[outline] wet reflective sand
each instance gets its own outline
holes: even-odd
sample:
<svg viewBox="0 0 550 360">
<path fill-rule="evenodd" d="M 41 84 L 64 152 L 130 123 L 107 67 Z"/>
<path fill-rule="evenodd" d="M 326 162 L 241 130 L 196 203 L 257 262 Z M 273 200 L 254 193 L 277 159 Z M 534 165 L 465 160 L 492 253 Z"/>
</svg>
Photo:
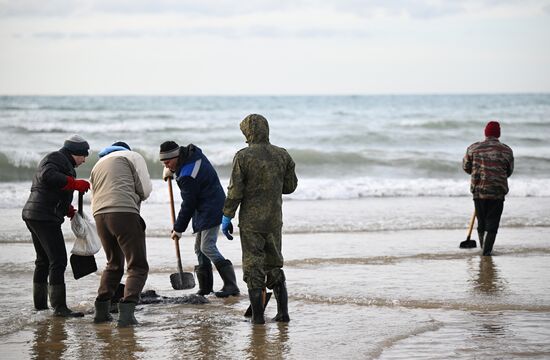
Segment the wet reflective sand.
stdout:
<svg viewBox="0 0 550 360">
<path fill-rule="evenodd" d="M 349 233 L 285 234 L 283 247 L 289 295 L 290 324 L 280 324 L 268 320 L 265 326 L 252 326 L 243 315 L 248 305 L 242 274 L 239 241 L 219 241 L 222 252 L 234 262 L 243 296 L 221 300 L 209 295 L 209 304 L 197 305 L 167 303 L 138 306 L 136 317 L 141 324 L 133 328 L 119 329 L 113 324 L 92 324 L 93 303 L 99 280 L 99 273 L 75 281 L 67 270 L 68 305 L 87 314 L 84 318 L 64 320 L 51 317 L 51 311 L 38 312 L 31 310 L 32 269 L 33 249 L 31 243 L 4 243 L 0 245 L 0 288 L 2 296 L 2 310 L 0 314 L 0 350 L 2 359 L 280 359 L 474 359 L 541 359 L 550 357 L 550 238 L 547 227 L 502 228 L 495 246 L 495 257 L 481 257 L 478 249 L 459 250 L 458 245 L 465 237 L 465 230 L 413 230 Z M 148 252 L 151 271 L 146 287 L 163 296 L 174 297 L 190 294 L 197 290 L 178 291 L 171 289 L 169 278 L 176 268 L 173 244 L 165 238 L 148 237 Z M 186 237 L 182 243 L 184 271 L 192 271 L 194 260 L 190 238 Z M 276 314 L 276 304 L 272 298 L 266 313 L 269 319 Z M 214 273 L 215 289 L 221 288 L 220 278 Z M 98 266 L 103 267 L 104 257 L 101 253 L 97 258 Z"/>
</svg>

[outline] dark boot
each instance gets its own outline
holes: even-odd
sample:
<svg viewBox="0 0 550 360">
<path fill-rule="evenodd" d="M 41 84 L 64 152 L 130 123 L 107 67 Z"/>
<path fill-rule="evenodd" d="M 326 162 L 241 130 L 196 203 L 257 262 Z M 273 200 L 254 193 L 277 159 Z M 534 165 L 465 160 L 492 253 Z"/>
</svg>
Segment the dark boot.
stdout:
<svg viewBox="0 0 550 360">
<path fill-rule="evenodd" d="M 94 323 L 98 323 L 109 322 L 113 320 L 112 316 L 110 314 L 110 308 L 111 310 L 110 301 L 108 300 L 104 301 L 100 301 L 96 300 L 94 306 L 95 306 L 95 310 Z"/>
<path fill-rule="evenodd" d="M 483 250 L 483 256 L 491 256 L 494 243 L 496 239 L 496 233 L 487 233 L 485 239 Z"/>
<path fill-rule="evenodd" d="M 118 323 L 118 327 L 126 327 L 139 324 L 134 316 L 134 314 L 136 303 L 130 302 L 120 302 L 118 305 L 119 314 Z"/>
<path fill-rule="evenodd" d="M 478 231 L 479 242 L 480 244 L 480 248 L 483 249 L 484 244 L 485 232 L 483 231 Z"/>
<path fill-rule="evenodd" d="M 265 324 L 264 313 L 264 308 L 262 296 L 262 288 L 256 289 L 248 289 L 249 297 L 252 309 L 252 317 L 251 322 L 254 324 Z"/>
<path fill-rule="evenodd" d="M 275 295 L 277 303 L 277 315 L 273 319 L 274 321 L 283 322 L 289 322 L 290 320 L 288 313 L 288 295 L 286 286 L 286 282 L 283 281 L 275 286 L 273 289 L 273 292 Z"/>
<path fill-rule="evenodd" d="M 81 312 L 74 312 L 67 307 L 66 302 L 66 289 L 65 284 L 60 284 L 58 285 L 49 285 L 49 292 L 50 302 L 54 310 L 54 316 L 61 317 L 82 317 L 85 315 Z"/>
<path fill-rule="evenodd" d="M 233 266 L 231 261 L 227 260 L 220 261 L 215 264 L 218 271 L 224 283 L 224 284 L 221 290 L 215 293 L 216 296 L 223 298 L 231 296 L 236 296 L 240 294 L 240 291 L 238 287 L 236 282 L 236 278 Z"/>
<path fill-rule="evenodd" d="M 199 284 L 199 291 L 195 294 L 204 296 L 210 294 L 213 290 L 213 274 L 211 265 L 206 266 L 195 266 L 195 271 Z"/>
<path fill-rule="evenodd" d="M 48 288 L 47 283 L 33 283 L 33 296 L 34 306 L 36 310 L 47 310 L 48 308 L 48 302 L 47 304 L 48 296 Z"/>
</svg>

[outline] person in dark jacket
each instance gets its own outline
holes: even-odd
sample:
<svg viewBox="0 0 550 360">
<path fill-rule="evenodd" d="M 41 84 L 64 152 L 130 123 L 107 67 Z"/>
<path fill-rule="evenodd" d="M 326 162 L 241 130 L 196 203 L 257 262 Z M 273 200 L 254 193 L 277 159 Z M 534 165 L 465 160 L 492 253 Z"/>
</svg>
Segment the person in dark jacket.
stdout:
<svg viewBox="0 0 550 360">
<path fill-rule="evenodd" d="M 59 150 L 48 154 L 40 162 L 32 180 L 31 192 L 22 212 L 22 217 L 31 233 L 32 239 L 36 253 L 35 268 L 33 279 L 33 297 L 35 309 L 40 310 L 48 309 L 47 299 L 49 293 L 50 303 L 54 310 L 54 315 L 62 317 L 81 317 L 83 313 L 71 311 L 66 304 L 66 291 L 64 277 L 67 264 L 67 254 L 61 227 L 65 216 L 72 218 L 76 212 L 72 204 L 73 191 L 85 192 L 89 190 L 90 185 L 86 180 L 76 179 L 75 168 L 84 163 L 89 151 L 89 145 L 83 138 L 77 135 L 73 135 L 64 141 L 63 147 Z"/>
<path fill-rule="evenodd" d="M 512 149 L 499 141 L 500 133 L 500 124 L 495 121 L 489 121 L 485 128 L 485 140 L 473 144 L 469 146 L 463 159 L 463 168 L 466 173 L 471 174 L 471 184 L 470 188 L 472 193 L 478 221 L 478 235 L 484 256 L 491 256 L 502 213 L 505 196 L 509 191 L 507 179 L 514 171 L 514 158 Z"/>
<path fill-rule="evenodd" d="M 207 158 L 198 147 L 192 144 L 182 147 L 173 141 L 166 141 L 160 145 L 160 159 L 164 165 L 163 179 L 167 180 L 175 174 L 177 183 L 181 193 L 182 203 L 171 235 L 172 239 L 179 239 L 187 228 L 191 218 L 193 231 L 196 235 L 195 250 L 198 260 L 198 265 L 195 270 L 199 284 L 198 295 L 206 295 L 213 292 L 213 283 L 212 262 L 216 267 L 224 283 L 220 291 L 214 292 L 217 297 L 235 296 L 240 294 L 233 266 L 230 260 L 224 258 L 218 249 L 216 243 L 222 216 L 222 211 L 225 195 L 218 176 L 215 170 Z"/>
<path fill-rule="evenodd" d="M 269 126 L 267 121 L 262 115 L 250 114 L 239 124 L 249 146 L 238 151 L 234 158 L 228 193 L 223 209 L 222 232 L 227 235 L 233 231 L 231 221 L 240 205 L 239 218 L 239 225 L 242 250 L 244 280 L 247 284 L 252 310 L 252 322 L 256 324 L 264 324 L 264 306 L 262 298 L 262 289 L 266 287 L 273 290 L 277 301 L 277 314 L 273 320 L 287 323 L 290 319 L 288 313 L 288 299 L 285 275 L 283 271 L 282 238 L 282 194 L 289 194 L 295 191 L 298 182 L 295 172 L 295 163 L 286 150 L 269 143 Z"/>
</svg>

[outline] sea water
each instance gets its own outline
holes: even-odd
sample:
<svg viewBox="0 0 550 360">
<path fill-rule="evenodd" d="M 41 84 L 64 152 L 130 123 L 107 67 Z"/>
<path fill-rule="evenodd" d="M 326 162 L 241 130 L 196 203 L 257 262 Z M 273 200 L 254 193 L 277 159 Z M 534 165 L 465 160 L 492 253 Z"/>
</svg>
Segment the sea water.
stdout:
<svg viewBox="0 0 550 360">
<path fill-rule="evenodd" d="M 0 346 L 4 358 L 218 358 L 345 359 L 542 358 L 550 357 L 550 162 L 550 94 L 494 95 L 461 95 L 262 97 L 0 97 L 0 290 L 2 304 Z M 45 154 L 59 148 L 67 136 L 76 133 L 89 140 L 92 152 L 85 164 L 77 169 L 78 177 L 87 178 L 100 149 L 122 139 L 146 158 L 154 189 L 150 199 L 142 204 L 142 215 L 147 223 L 147 243 L 150 272 L 146 287 L 168 298 L 191 294 L 197 290 L 172 291 L 168 276 L 177 270 L 173 242 L 168 238 L 170 227 L 167 184 L 161 180 L 162 167 L 158 159 L 159 143 L 168 140 L 200 146 L 220 175 L 226 189 L 234 153 L 246 145 L 238 123 L 249 113 L 262 113 L 270 123 L 270 142 L 286 148 L 295 160 L 300 185 L 295 193 L 284 197 L 283 251 L 289 292 L 290 324 L 278 324 L 268 320 L 276 313 L 275 298 L 268 304 L 266 326 L 251 326 L 242 315 L 249 305 L 242 277 L 241 254 L 237 227 L 234 242 L 220 237 L 219 248 L 234 263 L 242 296 L 223 300 L 210 296 L 208 305 L 159 304 L 138 306 L 136 316 L 141 324 L 134 329 L 117 329 L 113 324 L 93 325 L 91 312 L 105 258 L 101 251 L 96 256 L 99 272 L 75 281 L 69 266 L 66 273 L 69 306 L 88 313 L 83 319 L 52 319 L 50 311 L 37 312 L 32 309 L 32 274 L 34 267 L 34 248 L 20 215 L 36 165 Z M 481 257 L 478 249 L 459 250 L 458 243 L 464 240 L 473 208 L 469 187 L 469 176 L 461 170 L 461 160 L 468 145 L 483 138 L 483 127 L 489 119 L 501 122 L 501 140 L 513 149 L 516 160 L 493 258 Z M 193 236 L 187 232 L 181 242 L 184 271 L 194 271 Z M 63 226 L 69 251 L 74 238 L 67 221 Z M 85 212 L 90 212 L 90 194 L 85 194 Z M 219 276 L 214 272 L 216 290 L 222 285 Z"/>
</svg>

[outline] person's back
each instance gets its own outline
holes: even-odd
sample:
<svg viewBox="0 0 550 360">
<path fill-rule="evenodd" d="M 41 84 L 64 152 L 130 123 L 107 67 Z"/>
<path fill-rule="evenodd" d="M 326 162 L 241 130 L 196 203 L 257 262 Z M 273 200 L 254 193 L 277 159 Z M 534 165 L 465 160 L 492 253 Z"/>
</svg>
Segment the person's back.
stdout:
<svg viewBox="0 0 550 360">
<path fill-rule="evenodd" d="M 464 170 L 471 175 L 471 191 L 475 198 L 486 199 L 503 199 L 508 192 L 508 183 L 507 179 L 513 171 L 513 153 L 509 146 L 502 143 L 495 137 L 488 137 L 483 141 L 477 142 L 473 144 L 468 148 L 464 163 Z"/>
<path fill-rule="evenodd" d="M 140 206 L 141 201 L 145 200 L 150 194 L 152 190 L 152 186 L 146 168 L 145 162 L 139 153 L 127 150 L 123 151 L 119 150 L 108 154 L 100 159 L 93 168 L 91 174 L 91 181 L 93 185 L 93 195 L 92 210 L 94 215 L 112 212 L 129 212 L 139 214 Z"/>
<path fill-rule="evenodd" d="M 484 141 L 477 142 L 469 146 L 463 159 L 463 168 L 466 173 L 471 174 L 471 184 L 470 189 L 473 197 L 478 223 L 478 232 L 480 245 L 483 249 L 483 255 L 491 255 L 498 230 L 505 196 L 508 192 L 508 184 L 507 179 L 512 173 L 514 169 L 514 159 L 512 149 L 498 140 L 500 136 L 500 123 L 491 120 L 486 126 L 484 132 L 486 137 Z"/>
<path fill-rule="evenodd" d="M 269 232 L 282 227 L 282 194 L 288 194 L 293 192 L 298 184 L 294 171 L 294 162 L 286 150 L 269 143 L 269 128 L 266 120 L 262 118 L 247 117 L 241 124 L 241 129 L 247 140 L 249 146 L 239 151 L 235 156 L 233 172 L 224 209 L 233 215 L 240 202 L 239 227 L 243 229 L 262 232 Z M 241 179 L 246 178 L 246 185 Z"/>
</svg>

